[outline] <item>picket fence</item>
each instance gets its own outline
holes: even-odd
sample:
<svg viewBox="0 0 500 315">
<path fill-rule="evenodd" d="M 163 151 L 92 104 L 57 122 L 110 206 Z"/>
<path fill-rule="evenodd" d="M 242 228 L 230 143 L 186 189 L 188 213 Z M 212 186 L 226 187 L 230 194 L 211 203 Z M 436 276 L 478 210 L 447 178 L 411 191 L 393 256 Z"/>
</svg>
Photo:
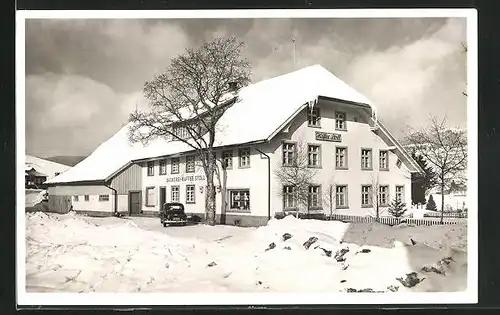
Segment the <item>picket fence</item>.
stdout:
<svg viewBox="0 0 500 315">
<path fill-rule="evenodd" d="M 459 212 L 461 213 L 455 212 L 445 212 L 443 215 L 444 218 L 467 218 L 467 213 L 465 212 Z M 439 211 L 435 213 L 428 212 L 423 215 L 424 217 L 433 218 L 440 218 L 441 216 L 441 212 Z"/>
<path fill-rule="evenodd" d="M 390 225 L 397 225 L 403 223 L 410 224 L 418 226 L 425 226 L 440 225 L 440 218 L 406 218 L 384 217 L 379 217 L 379 223 Z M 325 216 L 325 220 L 330 220 L 347 222 L 354 223 L 369 223 L 377 221 L 375 217 L 367 216 L 358 216 L 337 214 L 333 214 L 330 216 Z M 467 220 L 458 218 L 444 218 L 443 223 L 445 225 L 449 225 L 466 224 Z"/>
</svg>

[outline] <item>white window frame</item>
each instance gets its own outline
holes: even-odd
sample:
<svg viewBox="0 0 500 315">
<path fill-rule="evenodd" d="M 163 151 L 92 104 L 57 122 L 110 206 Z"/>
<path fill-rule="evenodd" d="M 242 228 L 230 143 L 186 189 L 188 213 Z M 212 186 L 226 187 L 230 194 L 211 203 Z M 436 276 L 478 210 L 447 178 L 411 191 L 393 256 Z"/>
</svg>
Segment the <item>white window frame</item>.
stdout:
<svg viewBox="0 0 500 315">
<path fill-rule="evenodd" d="M 75 202 L 79 202 L 79 196 L 78 195 L 74 195 L 73 198 L 73 199 Z"/>
<path fill-rule="evenodd" d="M 179 174 L 180 172 L 180 158 L 178 157 L 174 157 L 172 158 L 171 159 L 171 174 Z M 175 165 L 175 169 L 174 167 Z"/>
<path fill-rule="evenodd" d="M 348 168 L 348 148 L 343 146 L 336 146 L 335 149 L 335 169 L 343 170 L 347 170 Z M 343 156 L 343 165 L 339 165 L 341 160 L 340 159 L 341 156 Z M 338 150 L 343 150 L 343 154 L 339 154 Z"/>
<path fill-rule="evenodd" d="M 159 161 L 159 175 L 166 175 L 167 173 L 167 161 L 164 159 Z"/>
<path fill-rule="evenodd" d="M 186 156 L 185 168 L 185 172 L 188 173 L 194 173 L 195 171 L 195 156 L 193 155 L 189 155 L 191 156 Z"/>
<path fill-rule="evenodd" d="M 319 144 L 309 144 L 308 147 L 308 167 L 315 168 L 321 168 L 321 145 Z M 316 161 L 315 159 L 316 164 L 313 164 L 311 163 L 314 156 L 316 156 Z M 314 148 L 318 149 L 316 150 L 318 151 L 310 150 Z"/>
<path fill-rule="evenodd" d="M 321 127 L 321 119 L 320 110 L 318 106 L 313 106 L 312 110 L 309 108 L 305 109 L 307 110 L 307 115 L 308 127 Z"/>
<path fill-rule="evenodd" d="M 348 186 L 346 185 L 336 185 L 335 188 L 335 194 L 336 192 L 335 198 L 336 208 L 339 209 L 344 209 L 348 208 Z M 338 202 L 342 200 L 342 205 Z"/>
<path fill-rule="evenodd" d="M 372 207 L 372 201 L 373 189 L 372 185 L 362 185 L 361 188 L 361 206 L 364 207 Z M 367 201 L 365 204 L 365 196 Z M 363 191 L 365 190 L 366 187 L 367 189 L 367 191 Z"/>
<path fill-rule="evenodd" d="M 373 150 L 370 148 L 361 148 L 361 169 L 364 170 L 373 170 Z M 367 154 L 364 154 L 364 152 L 367 152 Z"/>
<path fill-rule="evenodd" d="M 405 201 L 405 186 L 403 185 L 396 185 L 395 188 L 395 196 L 396 200 L 403 202 Z M 400 189 L 400 191 L 397 190 Z"/>
<path fill-rule="evenodd" d="M 251 152 L 250 148 L 242 148 L 238 150 L 239 162 L 239 168 L 250 168 L 251 166 L 250 160 Z"/>
<path fill-rule="evenodd" d="M 170 195 L 171 202 L 180 202 L 180 186 L 178 185 L 172 185 L 171 188 L 171 197 Z M 173 197 L 176 196 L 176 198 Z"/>
<path fill-rule="evenodd" d="M 186 186 L 186 204 L 195 204 L 196 202 L 196 188 L 194 184 L 189 184 L 187 185 Z M 192 198 L 190 198 L 190 194 L 192 193 Z"/>
<path fill-rule="evenodd" d="M 84 201 L 86 202 L 90 201 L 89 195 L 84 195 Z"/>
<path fill-rule="evenodd" d="M 382 170 L 389 170 L 389 151 L 387 150 L 380 150 L 379 153 L 379 169 Z M 385 161 L 385 163 L 383 166 L 382 162 Z M 384 157 L 382 156 L 385 155 Z"/>
<path fill-rule="evenodd" d="M 148 161 L 147 164 L 147 176 L 154 176 L 154 163 L 155 165 L 154 161 Z"/>
<path fill-rule="evenodd" d="M 222 152 L 222 157 L 223 161 L 226 165 L 226 169 L 232 169 L 233 165 L 233 150 L 226 150 Z"/>
<path fill-rule="evenodd" d="M 379 188 L 378 199 L 379 197 L 379 206 L 388 206 L 389 204 L 390 197 L 389 192 L 389 186 L 387 185 L 380 185 Z M 382 196 L 385 195 L 385 203 L 382 202 Z M 384 187 L 386 191 L 382 192 L 382 190 Z"/>
<path fill-rule="evenodd" d="M 311 210 L 318 210 L 322 209 L 321 189 L 321 185 L 310 185 L 308 188 L 308 209 Z M 317 190 L 318 191 L 313 191 L 313 190 Z"/>
<path fill-rule="evenodd" d="M 250 209 L 251 205 L 250 201 L 251 201 L 250 189 L 246 188 L 243 188 L 239 189 L 230 189 L 228 190 L 229 202 L 229 211 L 233 211 L 250 212 L 251 208 Z M 234 207 L 235 204 L 239 204 L 239 207 Z M 242 202 L 243 206 L 242 208 L 241 204 Z M 240 200 L 243 198 L 245 200 Z"/>
<path fill-rule="evenodd" d="M 338 130 L 344 131 L 347 130 L 347 126 L 346 119 L 347 116 L 345 112 L 340 111 L 336 111 L 335 114 L 335 129 Z"/>
<path fill-rule="evenodd" d="M 99 202 L 109 202 L 110 198 L 109 199 L 109 194 L 105 195 L 107 194 L 102 194 L 102 195 L 100 194 L 98 198 Z"/>
<path fill-rule="evenodd" d="M 283 209 L 286 210 L 293 210 L 297 209 L 297 201 L 296 190 L 294 186 L 286 185 L 284 186 L 283 187 Z"/>
<path fill-rule="evenodd" d="M 296 156 L 296 143 L 294 142 L 286 141 L 282 143 L 282 165 L 285 166 L 293 166 Z"/>
</svg>

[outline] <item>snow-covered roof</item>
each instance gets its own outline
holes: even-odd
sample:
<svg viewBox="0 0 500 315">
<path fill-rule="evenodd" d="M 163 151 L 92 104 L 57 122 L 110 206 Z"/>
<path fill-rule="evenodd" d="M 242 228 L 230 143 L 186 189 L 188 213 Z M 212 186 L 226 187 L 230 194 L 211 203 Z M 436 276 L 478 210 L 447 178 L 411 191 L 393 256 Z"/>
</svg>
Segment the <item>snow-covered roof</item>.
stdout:
<svg viewBox="0 0 500 315">
<path fill-rule="evenodd" d="M 25 157 L 25 171 L 29 170 L 34 169 L 39 173 L 43 173 L 45 175 L 49 178 L 54 177 L 56 173 L 62 173 L 72 168 L 70 166 L 58 163 L 26 154 Z"/>
<path fill-rule="evenodd" d="M 372 112 L 376 112 L 372 102 L 331 73 L 320 65 L 314 65 L 283 75 L 252 84 L 240 90 L 238 94 L 239 99 L 235 104 L 228 108 L 218 122 L 215 146 L 225 146 L 269 140 L 278 128 L 306 104 L 313 104 L 320 96 L 345 101 L 362 104 L 372 108 Z M 129 125 L 125 125 L 113 136 L 98 147 L 91 155 L 68 171 L 47 182 L 48 183 L 57 183 L 106 180 L 117 171 L 130 162 L 135 160 L 176 154 L 192 150 L 188 145 L 178 141 L 170 142 L 163 139 L 156 139 L 146 146 L 137 143 L 132 145 L 128 140 L 128 131 Z"/>
</svg>

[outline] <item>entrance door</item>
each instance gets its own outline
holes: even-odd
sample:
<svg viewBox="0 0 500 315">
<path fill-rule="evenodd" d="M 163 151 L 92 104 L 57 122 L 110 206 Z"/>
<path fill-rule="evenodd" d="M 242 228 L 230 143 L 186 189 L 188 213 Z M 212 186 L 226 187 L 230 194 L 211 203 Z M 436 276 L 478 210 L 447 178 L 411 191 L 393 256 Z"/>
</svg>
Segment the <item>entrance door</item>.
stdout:
<svg viewBox="0 0 500 315">
<path fill-rule="evenodd" d="M 129 213 L 130 215 L 139 214 L 141 211 L 141 192 L 139 191 L 133 191 L 129 192 Z"/>
<path fill-rule="evenodd" d="M 166 187 L 160 187 L 160 210 L 166 202 Z"/>
</svg>

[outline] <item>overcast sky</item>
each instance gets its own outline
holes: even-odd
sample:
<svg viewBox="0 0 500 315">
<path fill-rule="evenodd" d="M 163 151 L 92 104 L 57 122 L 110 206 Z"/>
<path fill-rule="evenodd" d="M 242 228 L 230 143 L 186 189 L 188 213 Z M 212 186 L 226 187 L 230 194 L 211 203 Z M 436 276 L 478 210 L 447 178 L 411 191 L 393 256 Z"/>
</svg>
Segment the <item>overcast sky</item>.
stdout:
<svg viewBox="0 0 500 315">
<path fill-rule="evenodd" d="M 460 44 L 466 40 L 466 19 L 340 19 L 259 19 L 207 20 L 198 19 L 182 20 L 26 20 L 26 153 L 45 157 L 59 155 L 86 155 L 111 136 L 124 124 L 140 98 L 143 83 L 167 66 L 171 58 L 183 52 L 184 48 L 196 45 L 202 40 L 221 35 L 233 35 L 246 42 L 245 54 L 252 64 L 254 82 L 293 71 L 292 35 L 296 40 L 296 69 L 319 63 L 377 104 L 381 118 L 397 136 L 407 123 L 416 126 L 424 124 L 430 115 L 447 116 L 451 126 L 466 127 L 466 99 L 462 94 L 466 87 L 466 56 Z"/>
</svg>

